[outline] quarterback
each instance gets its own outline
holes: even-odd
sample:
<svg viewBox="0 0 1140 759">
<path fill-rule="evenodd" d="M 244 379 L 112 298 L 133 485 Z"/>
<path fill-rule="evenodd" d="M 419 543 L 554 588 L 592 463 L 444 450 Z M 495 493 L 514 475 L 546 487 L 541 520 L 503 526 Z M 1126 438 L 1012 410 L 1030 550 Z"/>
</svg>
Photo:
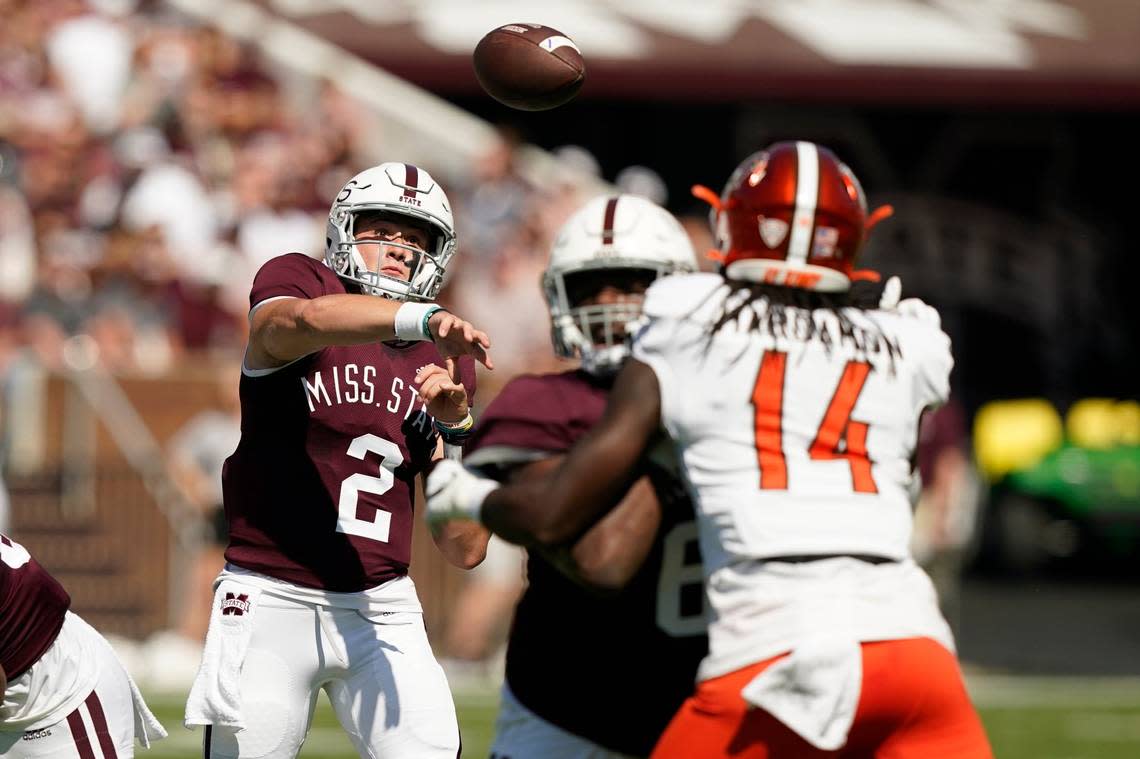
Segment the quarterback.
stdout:
<svg viewBox="0 0 1140 759">
<path fill-rule="evenodd" d="M 505 537 L 523 543 L 559 544 L 583 529 L 620 498 L 638 465 L 664 430 L 682 462 L 684 478 L 694 494 L 710 613 L 708 655 L 701 664 L 696 690 L 676 714 L 654 749 L 653 757 L 991 757 L 987 738 L 965 690 L 949 629 L 941 616 L 930 580 L 909 555 L 914 448 L 922 411 L 947 400 L 952 357 L 936 311 L 916 300 L 898 302 L 897 279 L 879 287 L 876 274 L 853 268 L 870 221 L 862 189 L 852 172 L 827 149 L 809 142 L 782 142 L 744 160 L 712 203 L 722 272 L 662 278 L 649 289 L 644 306 L 647 322 L 634 337 L 632 357 L 618 376 L 601 420 L 547 477 L 505 486 L 477 478 L 454 462 L 445 462 L 428 481 L 430 519 L 478 519 Z"/>
<path fill-rule="evenodd" d="M 225 568 L 218 577 L 202 663 L 187 702 L 185 723 L 203 726 L 207 757 L 294 757 L 300 749 L 312 717 L 318 689 L 325 689 L 342 725 L 362 757 L 455 757 L 460 745 L 449 685 L 428 644 L 417 594 L 409 577 L 414 481 L 449 444 L 459 446 L 472 425 L 467 403 L 474 391 L 474 357 L 489 366 L 487 336 L 432 303 L 455 247 L 452 213 L 442 189 L 426 171 L 405 163 L 385 163 L 360 173 L 346 184 L 330 207 L 324 262 L 294 252 L 272 259 L 256 274 L 250 297 L 250 335 L 240 381 L 241 439 L 222 472 L 228 539 Z M 436 543 L 449 562 L 468 569 L 483 560 L 488 532 L 470 522 L 436 533 Z"/>
</svg>

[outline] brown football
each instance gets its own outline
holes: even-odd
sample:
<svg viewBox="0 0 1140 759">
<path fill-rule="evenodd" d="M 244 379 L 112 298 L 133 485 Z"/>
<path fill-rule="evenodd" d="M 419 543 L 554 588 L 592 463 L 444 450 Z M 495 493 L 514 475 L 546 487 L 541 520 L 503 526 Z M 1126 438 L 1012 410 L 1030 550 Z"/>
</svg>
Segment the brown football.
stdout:
<svg viewBox="0 0 1140 759">
<path fill-rule="evenodd" d="M 574 42 L 557 30 L 540 24 L 518 23 L 496 28 L 482 38 L 473 52 L 473 63 L 477 79 L 486 92 L 501 103 L 516 109 L 531 111 L 547 110 L 564 104 L 575 96 L 585 80 L 585 67 L 582 55 Z"/>
</svg>

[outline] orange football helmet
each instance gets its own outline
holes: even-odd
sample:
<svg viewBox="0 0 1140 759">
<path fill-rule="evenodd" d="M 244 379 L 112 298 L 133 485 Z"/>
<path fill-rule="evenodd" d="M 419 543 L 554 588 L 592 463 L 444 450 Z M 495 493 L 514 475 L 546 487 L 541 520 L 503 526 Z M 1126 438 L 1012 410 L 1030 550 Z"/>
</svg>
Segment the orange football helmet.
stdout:
<svg viewBox="0 0 1140 759">
<path fill-rule="evenodd" d="M 713 205 L 712 223 L 718 249 L 712 256 L 722 263 L 727 277 L 814 290 L 834 292 L 848 290 L 853 279 L 879 279 L 876 272 L 853 270 L 869 227 L 892 212 L 887 205 L 869 216 L 865 195 L 856 175 L 827 148 L 805 141 L 778 142 L 746 158 L 734 171 L 719 197 L 703 186 L 694 187 L 693 193 Z"/>
</svg>

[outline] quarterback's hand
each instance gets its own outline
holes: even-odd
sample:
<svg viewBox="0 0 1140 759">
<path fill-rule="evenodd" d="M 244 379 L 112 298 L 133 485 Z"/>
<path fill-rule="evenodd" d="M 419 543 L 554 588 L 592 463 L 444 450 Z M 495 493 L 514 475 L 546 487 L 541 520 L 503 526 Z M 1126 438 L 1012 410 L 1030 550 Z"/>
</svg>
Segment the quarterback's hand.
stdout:
<svg viewBox="0 0 1140 759">
<path fill-rule="evenodd" d="M 428 413 L 442 422 L 449 423 L 459 422 L 465 419 L 469 412 L 467 391 L 460 381 L 458 371 L 458 361 L 454 358 L 445 358 L 446 368 L 433 364 L 420 367 L 415 377 L 415 381 L 419 386 L 417 391 L 420 398 L 427 406 Z"/>
<path fill-rule="evenodd" d="M 428 329 L 442 357 L 449 358 L 461 355 L 471 355 L 489 369 L 493 369 L 493 363 L 487 353 L 490 343 L 486 333 L 476 329 L 472 324 L 445 310 L 438 310 L 429 317 Z"/>
<path fill-rule="evenodd" d="M 425 512 L 429 526 L 434 530 L 446 522 L 458 519 L 464 519 L 478 522 L 483 501 L 490 492 L 498 488 L 499 484 L 492 480 L 480 478 L 463 467 L 459 462 L 451 460 L 441 460 L 428 476 L 425 484 L 426 508 Z"/>
</svg>

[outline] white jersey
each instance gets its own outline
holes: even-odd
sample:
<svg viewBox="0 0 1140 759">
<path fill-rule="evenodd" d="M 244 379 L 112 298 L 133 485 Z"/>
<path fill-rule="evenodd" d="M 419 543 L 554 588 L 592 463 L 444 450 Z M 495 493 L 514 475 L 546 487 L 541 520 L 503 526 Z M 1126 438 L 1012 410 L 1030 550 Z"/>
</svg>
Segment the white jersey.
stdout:
<svg viewBox="0 0 1140 759">
<path fill-rule="evenodd" d="M 952 362 L 949 341 L 932 309 L 914 301 L 899 310 L 802 310 L 730 298 L 730 288 L 719 275 L 697 274 L 658 279 L 648 291 L 644 308 L 646 322 L 634 339 L 633 356 L 653 368 L 660 385 L 662 423 L 674 441 L 697 508 L 710 608 L 710 657 L 701 673 L 705 678 L 784 651 L 815 626 L 845 626 L 821 603 L 818 616 L 788 607 L 809 604 L 811 594 L 835 595 L 819 565 L 779 563 L 779 557 L 811 555 L 870 555 L 894 560 L 886 565 L 838 559 L 849 596 L 863 586 L 894 596 L 893 587 L 909 598 L 922 597 L 922 611 L 916 618 L 852 606 L 849 618 L 874 617 L 873 623 L 860 619 L 853 634 L 861 640 L 928 634 L 952 646 L 925 576 L 909 559 L 912 499 L 918 484 L 911 464 L 922 410 L 945 401 Z M 726 309 L 743 306 L 737 319 L 712 334 L 712 326 Z M 785 590 L 768 573 L 778 563 Z M 796 585 L 798 597 L 784 591 Z"/>
</svg>

